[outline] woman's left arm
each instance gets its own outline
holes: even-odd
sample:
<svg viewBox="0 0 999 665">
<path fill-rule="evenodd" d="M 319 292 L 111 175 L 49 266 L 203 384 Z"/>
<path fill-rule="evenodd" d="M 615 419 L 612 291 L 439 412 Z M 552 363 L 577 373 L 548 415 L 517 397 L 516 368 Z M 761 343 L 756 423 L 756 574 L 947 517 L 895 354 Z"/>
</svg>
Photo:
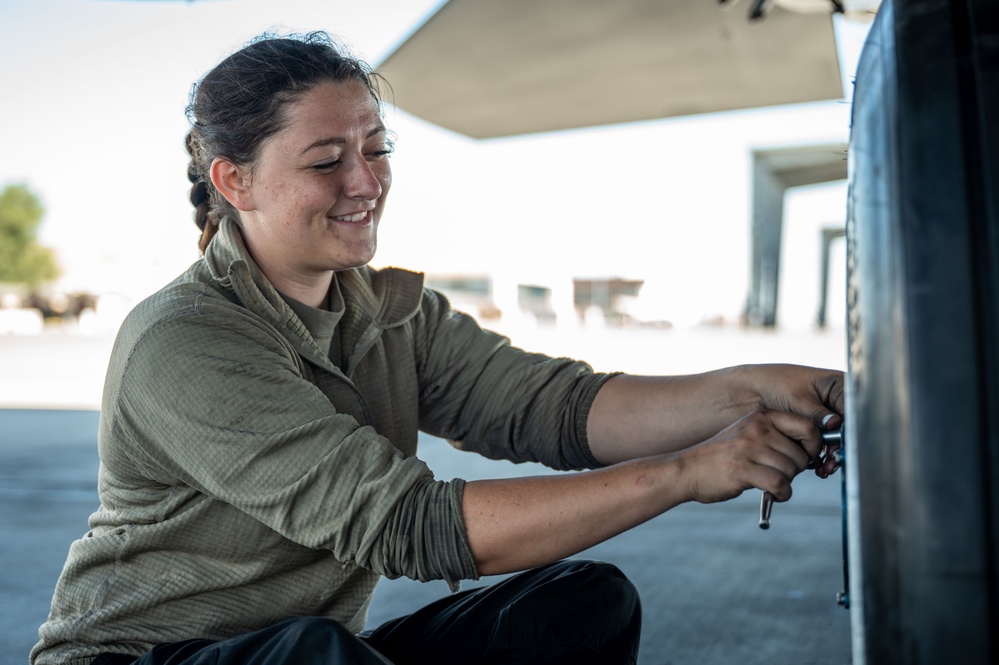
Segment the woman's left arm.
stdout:
<svg viewBox="0 0 999 665">
<path fill-rule="evenodd" d="M 818 429 L 835 429 L 841 425 L 844 411 L 844 378 L 842 372 L 794 365 L 740 365 L 697 375 L 665 377 L 623 375 L 607 380 L 596 395 L 587 419 L 587 437 L 591 453 L 598 460 L 606 464 L 684 449 L 708 439 L 752 410 L 758 408 L 795 413 L 810 418 Z M 817 468 L 818 475 L 828 475 L 832 468 Z"/>
</svg>

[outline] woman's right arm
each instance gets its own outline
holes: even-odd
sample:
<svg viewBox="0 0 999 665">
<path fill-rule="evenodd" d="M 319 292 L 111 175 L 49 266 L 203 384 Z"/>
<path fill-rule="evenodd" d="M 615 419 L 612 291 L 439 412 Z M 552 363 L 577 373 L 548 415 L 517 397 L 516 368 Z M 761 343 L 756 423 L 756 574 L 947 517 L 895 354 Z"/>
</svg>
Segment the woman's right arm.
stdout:
<svg viewBox="0 0 999 665">
<path fill-rule="evenodd" d="M 687 501 L 710 503 L 734 498 L 743 491 L 754 487 L 772 492 L 779 501 L 790 497 L 790 481 L 808 466 L 809 456 L 797 442 L 815 427 L 810 419 L 790 413 L 758 410 L 748 414 L 710 439 L 680 452 L 637 459 L 583 473 L 502 480 L 470 481 L 465 487 L 462 509 L 470 548 L 480 574 L 498 574 L 546 564 L 577 553 L 633 527 Z"/>
</svg>

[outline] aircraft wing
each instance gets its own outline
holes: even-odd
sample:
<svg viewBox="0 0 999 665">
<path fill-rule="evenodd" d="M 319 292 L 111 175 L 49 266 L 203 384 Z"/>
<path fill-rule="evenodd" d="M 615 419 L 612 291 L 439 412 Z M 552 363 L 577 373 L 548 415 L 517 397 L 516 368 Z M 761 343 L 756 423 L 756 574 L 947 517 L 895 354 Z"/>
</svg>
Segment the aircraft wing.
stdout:
<svg viewBox="0 0 999 665">
<path fill-rule="evenodd" d="M 831 13 L 797 13 L 773 5 L 761 21 L 748 21 L 744 4 L 727 11 L 715 0 L 450 0 L 376 67 L 389 82 L 396 107 L 451 130 L 479 139 L 711 112 L 844 98 Z"/>
</svg>

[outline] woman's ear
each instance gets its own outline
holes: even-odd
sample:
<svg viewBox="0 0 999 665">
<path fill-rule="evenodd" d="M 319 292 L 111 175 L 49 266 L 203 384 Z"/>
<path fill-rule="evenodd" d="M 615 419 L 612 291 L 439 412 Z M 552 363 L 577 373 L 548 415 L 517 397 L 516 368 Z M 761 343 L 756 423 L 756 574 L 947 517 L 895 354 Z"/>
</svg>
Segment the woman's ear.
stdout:
<svg viewBox="0 0 999 665">
<path fill-rule="evenodd" d="M 250 188 L 250 176 L 243 169 L 225 158 L 216 157 L 210 167 L 210 176 L 213 184 L 223 197 L 234 207 L 240 211 L 249 211 L 254 209 L 253 197 Z"/>
</svg>

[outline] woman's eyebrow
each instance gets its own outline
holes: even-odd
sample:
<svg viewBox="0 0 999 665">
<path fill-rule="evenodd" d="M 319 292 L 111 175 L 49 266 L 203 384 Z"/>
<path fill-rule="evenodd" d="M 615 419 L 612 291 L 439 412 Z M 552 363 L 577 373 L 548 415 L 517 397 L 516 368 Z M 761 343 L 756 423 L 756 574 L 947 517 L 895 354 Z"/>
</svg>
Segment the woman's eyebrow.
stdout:
<svg viewBox="0 0 999 665">
<path fill-rule="evenodd" d="M 304 154 L 316 148 L 332 145 L 342 145 L 346 143 L 345 137 L 329 137 L 318 140 L 306 147 L 301 154 Z M 365 137 L 366 140 L 386 131 L 385 126 L 380 124 L 371 129 Z"/>
</svg>

